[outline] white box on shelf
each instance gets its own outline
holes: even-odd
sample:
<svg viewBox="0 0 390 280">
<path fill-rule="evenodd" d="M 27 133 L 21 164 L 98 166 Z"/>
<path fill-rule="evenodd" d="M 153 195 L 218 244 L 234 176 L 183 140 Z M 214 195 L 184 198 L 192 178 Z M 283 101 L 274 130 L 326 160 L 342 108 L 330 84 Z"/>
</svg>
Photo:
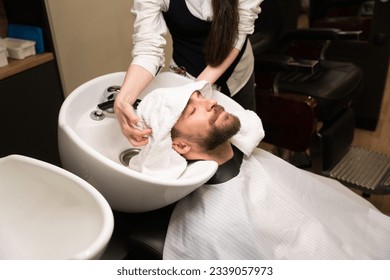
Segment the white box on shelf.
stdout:
<svg viewBox="0 0 390 280">
<path fill-rule="evenodd" d="M 6 46 L 6 45 L 3 39 L 0 38 L 0 67 L 2 67 L 8 65 L 7 53 Z"/>
<path fill-rule="evenodd" d="M 23 59 L 29 56 L 35 55 L 36 54 L 35 47 L 35 41 L 26 40 L 7 37 L 7 38 L 3 39 L 5 40 L 9 58 L 19 59 Z"/>
</svg>

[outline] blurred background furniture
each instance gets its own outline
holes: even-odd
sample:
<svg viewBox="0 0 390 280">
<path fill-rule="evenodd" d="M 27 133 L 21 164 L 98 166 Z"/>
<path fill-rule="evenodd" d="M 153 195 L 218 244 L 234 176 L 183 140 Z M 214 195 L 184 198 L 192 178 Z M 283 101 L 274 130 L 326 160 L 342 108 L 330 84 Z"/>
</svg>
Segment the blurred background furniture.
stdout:
<svg viewBox="0 0 390 280">
<path fill-rule="evenodd" d="M 378 175 L 371 171 L 371 176 L 377 176 L 367 184 L 354 178 L 362 173 L 362 169 L 369 170 L 364 164 L 359 166 L 349 166 L 345 169 L 351 177 L 332 171 L 342 161 L 344 166 L 350 162 L 354 162 L 363 153 L 367 158 L 373 156 L 370 151 L 357 151 L 350 147 L 353 140 L 355 122 L 362 124 L 358 108 L 363 105 L 372 109 L 374 100 L 378 99 L 379 91 L 370 91 L 366 97 L 370 76 L 376 76 L 376 70 L 364 63 L 366 51 L 373 48 L 370 43 L 361 39 L 363 31 L 342 29 L 334 26 L 317 28 L 312 27 L 297 29 L 297 22 L 300 11 L 300 0 L 266 0 L 261 4 L 262 12 L 256 23 L 255 33 L 250 37 L 255 56 L 255 64 L 257 112 L 261 118 L 266 132 L 265 141 L 275 146 L 278 154 L 297 166 L 321 174 L 333 177 L 352 187 L 358 188 L 368 193 L 387 193 L 389 188 L 386 184 L 386 177 L 390 169 L 386 164 Z M 379 162 L 380 155 L 374 155 L 373 162 Z M 385 76 L 381 81 L 382 95 L 385 81 Z M 385 62 L 387 75 L 388 53 Z M 374 172 L 378 166 L 369 166 Z M 369 98 L 370 102 L 366 101 L 362 104 L 364 98 Z M 341 160 L 346 157 L 350 160 L 345 162 Z M 383 74 L 379 68 L 379 77 Z M 385 162 L 389 161 L 385 155 Z"/>
<path fill-rule="evenodd" d="M 286 9 L 285 0 L 266 0 L 261 4 L 262 12 L 256 23 L 256 32 L 251 38 L 255 56 L 255 72 L 257 89 L 257 111 L 263 122 L 266 133 L 265 141 L 281 148 L 296 152 L 306 152 L 313 153 L 313 144 L 318 140 L 323 140 L 321 144 L 333 147 L 320 147 L 327 150 L 318 154 L 330 157 L 321 163 L 320 170 L 326 169 L 343 156 L 341 149 L 348 147 L 352 140 L 354 127 L 354 117 L 350 105 L 354 98 L 359 95 L 361 89 L 362 73 L 361 69 L 352 63 L 329 60 L 324 58 L 325 50 L 332 42 L 355 36 L 356 34 L 347 34 L 337 29 L 296 29 L 299 14 L 300 0 L 288 1 L 290 5 L 295 2 L 296 9 Z M 291 10 L 296 12 L 293 18 Z M 289 14 L 290 18 L 284 17 Z"/>
<path fill-rule="evenodd" d="M 386 80 L 388 68 L 390 45 L 390 1 L 386 0 L 310 0 L 309 17 L 309 26 L 313 28 L 338 28 L 344 31 L 359 30 L 362 32 L 358 42 L 338 42 L 332 45 L 327 52 L 327 58 L 330 59 L 344 61 L 350 61 L 357 65 L 362 69 L 364 77 L 362 92 L 356 99 L 353 105 L 356 116 L 356 125 L 357 127 L 374 131 L 377 127 Z"/>
</svg>

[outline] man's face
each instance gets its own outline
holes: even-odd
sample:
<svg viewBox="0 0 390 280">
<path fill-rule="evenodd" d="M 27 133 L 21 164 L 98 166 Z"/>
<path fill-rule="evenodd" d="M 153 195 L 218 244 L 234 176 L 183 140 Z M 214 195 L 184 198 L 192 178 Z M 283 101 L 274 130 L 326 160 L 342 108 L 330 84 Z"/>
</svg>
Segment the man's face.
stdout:
<svg viewBox="0 0 390 280">
<path fill-rule="evenodd" d="M 204 98 L 199 91 L 195 91 L 191 96 L 186 107 L 181 116 L 175 125 L 174 128 L 179 132 L 180 136 L 185 137 L 187 140 L 197 144 L 207 150 L 212 150 L 229 139 L 239 131 L 240 127 L 240 120 L 235 116 L 226 112 L 222 106 L 218 105 L 216 100 Z"/>
</svg>

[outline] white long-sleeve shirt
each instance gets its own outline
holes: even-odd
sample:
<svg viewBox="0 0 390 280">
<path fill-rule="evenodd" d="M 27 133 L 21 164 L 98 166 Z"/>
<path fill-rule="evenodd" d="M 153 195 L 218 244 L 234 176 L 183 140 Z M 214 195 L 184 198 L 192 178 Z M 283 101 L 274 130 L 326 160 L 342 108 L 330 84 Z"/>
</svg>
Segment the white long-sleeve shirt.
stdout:
<svg viewBox="0 0 390 280">
<path fill-rule="evenodd" d="M 165 59 L 164 47 L 166 46 L 166 41 L 165 37 L 168 31 L 162 12 L 166 12 L 169 8 L 170 0 L 152 0 L 148 1 L 142 0 L 135 0 L 131 11 L 135 17 L 133 41 L 134 44 L 132 53 L 133 57 L 132 63 L 140 66 L 146 69 L 153 75 L 157 74 L 158 69 L 164 65 Z M 260 3 L 264 0 L 239 0 L 239 12 L 240 20 L 238 28 L 238 38 L 235 47 L 240 50 L 244 44 L 247 35 L 252 34 L 254 30 L 254 22 L 261 10 Z M 253 71 L 253 56 L 250 44 L 247 44 L 244 54 L 227 83 L 232 95 L 242 88 L 248 80 Z M 202 20 L 208 21 L 212 21 L 213 15 L 211 0 L 185 0 L 187 6 L 190 12 L 196 17 Z"/>
</svg>

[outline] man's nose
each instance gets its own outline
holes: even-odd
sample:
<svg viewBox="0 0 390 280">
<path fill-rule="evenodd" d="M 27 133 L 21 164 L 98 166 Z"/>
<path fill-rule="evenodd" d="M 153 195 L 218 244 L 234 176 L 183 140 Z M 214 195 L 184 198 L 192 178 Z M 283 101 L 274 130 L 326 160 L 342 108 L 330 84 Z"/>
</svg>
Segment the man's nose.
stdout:
<svg viewBox="0 0 390 280">
<path fill-rule="evenodd" d="M 217 101 L 213 99 L 204 99 L 205 102 L 204 103 L 207 110 L 207 111 L 211 111 L 213 108 L 217 103 Z"/>
</svg>

